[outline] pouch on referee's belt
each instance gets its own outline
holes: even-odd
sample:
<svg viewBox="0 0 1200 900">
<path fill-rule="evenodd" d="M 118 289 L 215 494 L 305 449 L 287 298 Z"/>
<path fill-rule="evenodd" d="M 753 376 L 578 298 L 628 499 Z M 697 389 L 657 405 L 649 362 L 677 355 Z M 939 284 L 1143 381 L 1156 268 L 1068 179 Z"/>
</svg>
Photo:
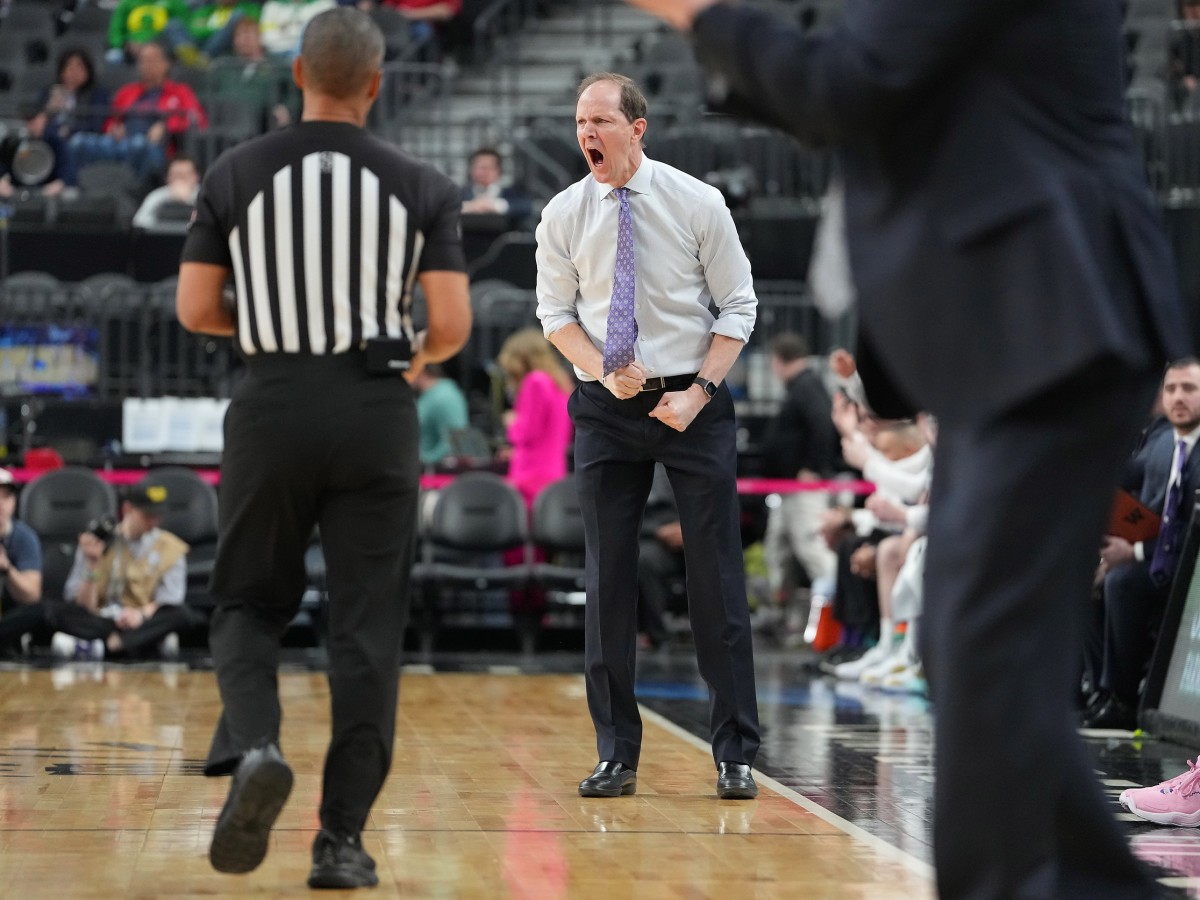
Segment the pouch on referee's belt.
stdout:
<svg viewBox="0 0 1200 900">
<path fill-rule="evenodd" d="M 402 374 L 411 368 L 412 358 L 412 348 L 410 340 L 406 337 L 376 337 L 366 340 L 366 371 L 371 374 Z"/>
</svg>

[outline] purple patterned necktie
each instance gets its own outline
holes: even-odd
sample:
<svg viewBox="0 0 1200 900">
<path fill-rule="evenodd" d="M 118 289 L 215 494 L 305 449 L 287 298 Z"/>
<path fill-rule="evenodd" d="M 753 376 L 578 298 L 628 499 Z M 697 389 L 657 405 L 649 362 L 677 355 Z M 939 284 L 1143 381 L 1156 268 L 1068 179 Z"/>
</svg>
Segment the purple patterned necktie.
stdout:
<svg viewBox="0 0 1200 900">
<path fill-rule="evenodd" d="M 1152 580 L 1161 585 L 1168 583 L 1173 576 L 1183 540 L 1185 523 L 1179 521 L 1179 517 L 1182 498 L 1182 474 L 1187 452 L 1186 441 L 1178 440 L 1173 468 L 1162 515 L 1162 522 L 1149 569 Z"/>
<path fill-rule="evenodd" d="M 628 188 L 618 188 L 613 192 L 620 202 L 616 259 L 612 297 L 608 316 L 603 358 L 603 377 L 634 361 L 634 348 L 638 332 L 635 316 L 635 281 L 636 265 L 632 217 L 628 199 Z"/>
</svg>

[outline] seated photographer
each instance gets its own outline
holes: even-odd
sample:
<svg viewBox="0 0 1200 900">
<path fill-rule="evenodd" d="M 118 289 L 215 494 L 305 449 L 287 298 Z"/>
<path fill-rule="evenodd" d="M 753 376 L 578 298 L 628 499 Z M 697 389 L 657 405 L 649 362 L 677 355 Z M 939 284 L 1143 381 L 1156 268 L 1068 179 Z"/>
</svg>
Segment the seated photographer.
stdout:
<svg viewBox="0 0 1200 900">
<path fill-rule="evenodd" d="M 183 604 L 186 586 L 186 557 L 189 547 L 184 541 L 159 527 L 167 495 L 165 486 L 151 484 L 132 487 L 122 504 L 120 523 L 101 521 L 80 536 L 74 563 L 64 589 L 66 603 L 45 604 L 48 625 L 55 633 L 51 647 L 58 655 L 100 659 L 107 655 L 137 655 L 160 644 L 169 636 L 191 623 L 191 617 Z"/>
</svg>

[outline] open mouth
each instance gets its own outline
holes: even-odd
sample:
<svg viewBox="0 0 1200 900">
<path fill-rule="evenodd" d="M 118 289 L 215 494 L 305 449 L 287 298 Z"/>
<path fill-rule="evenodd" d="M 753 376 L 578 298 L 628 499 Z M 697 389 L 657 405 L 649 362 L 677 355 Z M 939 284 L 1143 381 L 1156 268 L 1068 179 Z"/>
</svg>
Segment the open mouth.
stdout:
<svg viewBox="0 0 1200 900">
<path fill-rule="evenodd" d="M 586 152 L 593 167 L 597 167 L 603 164 L 604 158 L 604 154 L 599 149 L 593 148 L 587 148 Z"/>
</svg>

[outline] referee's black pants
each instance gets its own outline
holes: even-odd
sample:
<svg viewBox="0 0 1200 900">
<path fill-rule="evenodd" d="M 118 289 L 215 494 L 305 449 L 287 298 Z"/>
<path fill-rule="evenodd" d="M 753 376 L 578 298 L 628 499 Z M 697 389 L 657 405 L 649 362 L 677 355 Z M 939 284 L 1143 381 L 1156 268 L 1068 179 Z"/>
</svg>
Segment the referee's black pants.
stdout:
<svg viewBox="0 0 1200 900">
<path fill-rule="evenodd" d="M 408 608 L 408 588 L 419 485 L 418 428 L 412 390 L 401 377 L 366 375 L 359 352 L 327 357 L 266 356 L 252 360 L 227 412 L 221 486 L 220 537 L 211 588 L 216 605 L 210 631 L 210 644 L 224 708 L 211 745 L 206 774 L 230 773 L 245 751 L 279 739 L 281 716 L 277 680 L 281 636 L 299 608 L 306 581 L 304 556 L 314 525 L 318 523 L 327 567 L 332 735 L 325 766 L 320 815 L 322 826 L 340 832 L 358 833 L 391 765 L 401 648 Z"/>
<path fill-rule="evenodd" d="M 599 760 L 616 760 L 637 769 L 643 730 L 634 691 L 637 617 L 639 533 L 656 461 L 663 463 L 675 494 L 683 534 L 689 614 L 700 672 L 709 688 L 713 760 L 753 764 L 760 742 L 755 687 L 751 627 L 746 595 L 736 485 L 736 427 L 732 399 L 724 385 L 685 431 L 679 432 L 648 415 L 663 397 L 663 391 L 648 391 L 620 401 L 598 383 L 583 383 L 571 396 L 569 407 L 575 427 L 575 466 L 586 537 L 585 677 L 589 709 L 596 729 Z"/>
</svg>

